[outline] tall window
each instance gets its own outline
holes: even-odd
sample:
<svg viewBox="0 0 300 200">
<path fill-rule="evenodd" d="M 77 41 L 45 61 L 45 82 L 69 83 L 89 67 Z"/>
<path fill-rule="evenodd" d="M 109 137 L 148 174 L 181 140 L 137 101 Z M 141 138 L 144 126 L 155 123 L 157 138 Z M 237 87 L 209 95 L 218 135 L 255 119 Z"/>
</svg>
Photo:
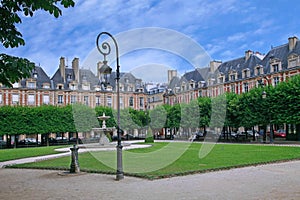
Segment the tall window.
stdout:
<svg viewBox="0 0 300 200">
<path fill-rule="evenodd" d="M 0 92 L 0 104 L 2 104 L 2 94 Z"/>
<path fill-rule="evenodd" d="M 129 100 L 129 106 L 132 107 L 133 107 L 134 103 L 134 101 L 133 97 L 130 97 Z"/>
<path fill-rule="evenodd" d="M 124 108 L 123 97 L 120 97 L 120 108 L 123 109 Z"/>
<path fill-rule="evenodd" d="M 111 96 L 107 96 L 107 105 L 108 107 L 112 107 L 112 97 Z"/>
<path fill-rule="evenodd" d="M 84 96 L 84 104 L 88 106 L 89 105 L 89 101 L 88 103 L 89 100 L 89 97 L 88 96 Z"/>
<path fill-rule="evenodd" d="M 233 84 L 229 87 L 231 87 L 231 92 L 234 93 L 235 93 L 235 85 Z"/>
<path fill-rule="evenodd" d="M 257 67 L 256 70 L 256 75 L 260 75 L 261 74 L 260 71 L 261 70 L 260 67 Z"/>
<path fill-rule="evenodd" d="M 243 83 L 244 88 L 243 86 L 244 90 L 244 92 L 248 92 L 249 87 L 248 89 L 248 83 Z"/>
<path fill-rule="evenodd" d="M 274 64 L 273 66 L 272 64 L 273 72 L 275 72 L 279 71 L 279 67 L 278 64 Z"/>
<path fill-rule="evenodd" d="M 49 105 L 48 104 L 50 103 L 50 99 L 49 95 L 43 95 L 43 104 Z"/>
<path fill-rule="evenodd" d="M 33 94 L 29 94 L 28 97 L 28 105 L 34 105 L 35 103 L 35 95 Z"/>
<path fill-rule="evenodd" d="M 75 104 L 76 102 L 76 95 L 71 95 L 71 104 Z"/>
<path fill-rule="evenodd" d="M 63 95 L 58 95 L 58 104 L 63 104 Z"/>
<path fill-rule="evenodd" d="M 12 97 L 12 104 L 15 105 L 19 104 L 19 95 L 17 94 L 13 94 Z"/>
<path fill-rule="evenodd" d="M 96 96 L 96 106 L 100 106 L 101 101 L 100 100 L 100 96 Z"/>
<path fill-rule="evenodd" d="M 140 107 L 140 108 L 144 108 L 144 99 L 145 98 L 141 97 L 139 99 L 140 103 L 139 101 Z"/>
<path fill-rule="evenodd" d="M 280 78 L 278 77 L 274 77 L 273 81 L 274 79 L 274 84 L 275 86 L 279 84 L 280 80 Z"/>
<path fill-rule="evenodd" d="M 202 97 L 202 90 L 199 90 L 198 93 L 198 97 Z"/>
<path fill-rule="evenodd" d="M 230 80 L 233 81 L 235 80 L 235 74 L 231 74 L 230 76 Z"/>
</svg>

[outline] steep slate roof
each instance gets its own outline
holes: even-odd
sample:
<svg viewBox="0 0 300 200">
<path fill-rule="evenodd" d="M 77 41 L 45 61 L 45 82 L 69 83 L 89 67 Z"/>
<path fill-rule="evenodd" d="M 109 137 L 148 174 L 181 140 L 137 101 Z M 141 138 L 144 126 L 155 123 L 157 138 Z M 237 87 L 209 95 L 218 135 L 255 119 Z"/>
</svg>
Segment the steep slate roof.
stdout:
<svg viewBox="0 0 300 200">
<path fill-rule="evenodd" d="M 34 73 L 37 73 L 37 77 L 36 88 L 41 89 L 43 87 L 43 83 L 49 83 L 50 85 L 50 78 L 42 68 L 38 66 L 36 66 L 35 69 L 32 70 L 30 78 L 34 78 Z M 27 87 L 26 84 L 26 80 L 28 79 L 24 79 L 21 81 L 21 85 L 23 88 Z"/>
<path fill-rule="evenodd" d="M 132 84 L 137 88 L 135 89 L 142 88 L 146 91 L 145 87 L 142 84 L 142 80 L 138 78 L 137 78 L 131 73 L 126 73 L 122 72 L 121 74 L 120 72 L 120 83 L 126 86 L 126 84 Z M 116 86 L 116 72 L 112 72 L 109 79 L 109 83 L 114 89 Z"/>
<path fill-rule="evenodd" d="M 101 84 L 99 84 L 99 80 L 95 74 L 89 69 L 79 69 L 79 85 L 78 89 L 82 89 L 82 84 L 85 80 L 86 81 L 90 83 L 90 89 L 92 90 L 94 86 L 99 85 Z"/>
<path fill-rule="evenodd" d="M 174 88 L 180 86 L 180 78 L 176 76 L 172 78 L 168 86 L 168 88 L 174 90 Z"/>
<path fill-rule="evenodd" d="M 291 51 L 289 51 L 289 45 L 288 43 L 277 47 L 272 48 L 264 58 L 261 63 L 264 67 L 264 73 L 270 73 L 270 59 L 274 58 L 281 60 L 282 66 L 282 70 L 287 69 L 288 65 L 288 56 L 292 54 L 296 54 L 299 55 L 300 53 L 300 42 L 299 39 L 296 43 L 295 48 Z"/>
<path fill-rule="evenodd" d="M 223 73 L 225 76 L 225 82 L 228 81 L 229 81 L 229 74 L 232 70 L 237 72 L 237 79 L 242 79 L 242 74 L 243 70 L 248 69 L 250 70 L 250 76 L 254 76 L 254 66 L 255 66 L 261 63 L 261 60 L 256 55 L 252 54 L 247 60 L 245 59 L 247 58 L 243 57 L 228 61 L 221 64 L 218 68 L 217 73 Z"/>
</svg>

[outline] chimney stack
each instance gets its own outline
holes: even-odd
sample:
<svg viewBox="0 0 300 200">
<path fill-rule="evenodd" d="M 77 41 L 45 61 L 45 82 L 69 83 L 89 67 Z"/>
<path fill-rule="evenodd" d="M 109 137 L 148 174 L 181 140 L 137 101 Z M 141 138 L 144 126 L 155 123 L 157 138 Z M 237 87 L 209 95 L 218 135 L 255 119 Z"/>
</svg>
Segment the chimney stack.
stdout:
<svg viewBox="0 0 300 200">
<path fill-rule="evenodd" d="M 222 61 L 210 61 L 210 71 L 211 73 L 215 72 L 222 63 Z"/>
<path fill-rule="evenodd" d="M 245 51 L 245 60 L 247 61 L 253 53 L 253 51 L 249 50 L 247 51 Z"/>
<path fill-rule="evenodd" d="M 74 72 L 74 77 L 75 75 L 74 79 L 78 84 L 79 80 L 79 58 L 74 58 L 72 62 L 72 68 Z"/>
<path fill-rule="evenodd" d="M 61 76 L 62 77 L 62 81 L 65 82 L 65 66 L 66 68 L 65 63 L 65 58 L 63 57 L 60 58 L 60 63 L 59 67 Z"/>
<path fill-rule="evenodd" d="M 289 51 L 295 50 L 294 49 L 295 47 L 298 40 L 299 39 L 295 36 L 291 37 L 288 38 L 289 44 Z"/>
<path fill-rule="evenodd" d="M 173 79 L 172 78 L 177 76 L 177 70 L 168 70 L 168 83 L 171 83 L 169 82 Z"/>
</svg>

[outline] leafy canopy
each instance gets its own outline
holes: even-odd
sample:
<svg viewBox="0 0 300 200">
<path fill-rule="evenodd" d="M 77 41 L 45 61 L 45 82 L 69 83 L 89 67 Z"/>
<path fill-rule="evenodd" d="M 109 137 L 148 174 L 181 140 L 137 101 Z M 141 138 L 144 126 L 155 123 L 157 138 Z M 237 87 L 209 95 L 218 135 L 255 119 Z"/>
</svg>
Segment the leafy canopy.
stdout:
<svg viewBox="0 0 300 200">
<path fill-rule="evenodd" d="M 66 8 L 75 6 L 75 2 L 72 0 L 6 0 L 0 0 L 0 40 L 4 48 L 13 48 L 25 45 L 25 42 L 21 33 L 17 30 L 16 24 L 22 23 L 20 15 L 21 14 L 32 17 L 35 11 L 39 10 L 43 10 L 48 12 L 56 18 L 62 15 L 62 11 L 59 7 L 60 5 Z M 28 60 L 24 58 L 19 58 L 4 54 L 0 54 L 0 83 L 10 87 L 13 85 L 11 84 L 20 80 L 20 79 L 29 77 L 31 72 L 34 68 L 34 64 Z"/>
</svg>

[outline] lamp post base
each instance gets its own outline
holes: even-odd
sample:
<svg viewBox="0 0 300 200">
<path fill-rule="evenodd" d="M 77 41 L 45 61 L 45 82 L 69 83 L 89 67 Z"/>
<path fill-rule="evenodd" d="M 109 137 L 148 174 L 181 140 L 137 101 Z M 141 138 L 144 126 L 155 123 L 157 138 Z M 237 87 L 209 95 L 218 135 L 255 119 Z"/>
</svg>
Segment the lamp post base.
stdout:
<svg viewBox="0 0 300 200">
<path fill-rule="evenodd" d="M 121 166 L 123 166 L 122 163 L 122 148 L 123 146 L 119 143 L 117 146 L 117 165 L 116 180 L 120 180 L 124 179 L 123 167 Z"/>
</svg>

